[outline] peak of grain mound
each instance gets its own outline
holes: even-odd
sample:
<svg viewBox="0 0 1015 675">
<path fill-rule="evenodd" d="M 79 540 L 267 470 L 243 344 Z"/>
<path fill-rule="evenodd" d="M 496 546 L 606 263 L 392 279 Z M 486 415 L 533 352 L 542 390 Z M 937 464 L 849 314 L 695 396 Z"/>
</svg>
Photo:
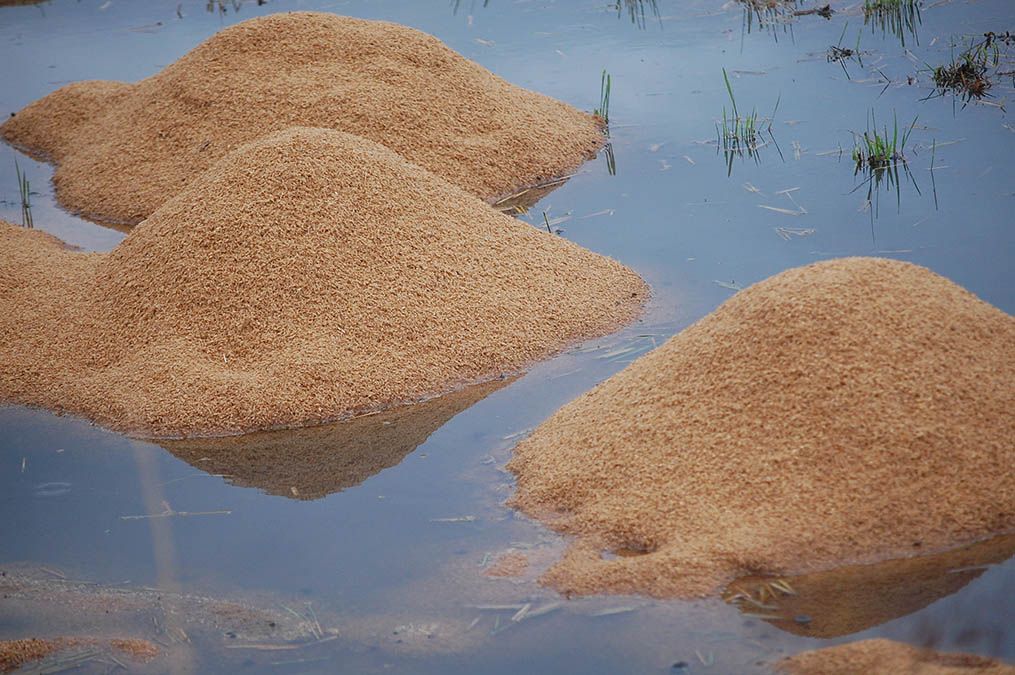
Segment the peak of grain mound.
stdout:
<svg viewBox="0 0 1015 675">
<path fill-rule="evenodd" d="M 396 24 L 310 12 L 296 12 L 255 18 L 224 29 L 157 74 L 135 84 L 101 81 L 77 82 L 36 101 L 2 125 L 6 140 L 58 164 L 53 178 L 59 200 L 72 209 L 103 220 L 135 223 L 145 218 L 214 163 L 240 145 L 271 132 L 294 126 L 333 128 L 376 141 L 474 195 L 486 200 L 575 168 L 602 144 L 603 138 L 597 119 L 564 103 L 512 85 L 460 55 L 430 35 Z"/>
<path fill-rule="evenodd" d="M 1015 484 L 1010 481 L 1015 445 L 1015 319 L 925 268 L 887 259 L 849 258 L 789 270 L 741 291 L 715 311 L 597 388 L 561 409 L 517 447 L 509 467 L 519 476 L 515 505 L 577 539 L 543 581 L 570 593 L 636 592 L 662 596 L 707 595 L 737 575 L 800 572 L 851 562 L 867 562 L 935 550 L 1015 528 Z M 644 553 L 605 560 L 602 554 L 620 548 Z"/>
<path fill-rule="evenodd" d="M 230 154 L 137 227 L 109 254 L 72 254 L 50 236 L 5 224 L 0 230 L 0 335 L 0 400 L 77 412 L 119 430 L 154 436 L 221 434 L 334 419 L 431 396 L 517 370 L 581 338 L 612 331 L 638 315 L 647 290 L 638 275 L 618 263 L 509 218 L 374 142 L 332 130 L 294 128 L 259 139 Z"/>
<path fill-rule="evenodd" d="M 802 653 L 775 663 L 774 671 L 788 675 L 895 675 L 901 673 L 916 675 L 961 675 L 969 673 L 980 675 L 1015 675 L 1015 667 L 981 656 L 962 653 L 946 653 L 883 639 L 871 639 Z"/>
</svg>

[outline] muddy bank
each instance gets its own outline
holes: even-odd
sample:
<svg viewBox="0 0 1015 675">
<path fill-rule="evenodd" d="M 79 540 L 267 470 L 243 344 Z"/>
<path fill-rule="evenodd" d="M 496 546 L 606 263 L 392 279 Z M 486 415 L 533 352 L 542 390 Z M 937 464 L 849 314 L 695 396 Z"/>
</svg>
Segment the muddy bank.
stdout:
<svg viewBox="0 0 1015 675">
<path fill-rule="evenodd" d="M 311 12 L 295 12 L 254 18 L 221 31 L 154 76 L 133 84 L 91 80 L 68 85 L 24 108 L 0 127 L 5 140 L 58 165 L 53 178 L 58 199 L 68 208 L 102 220 L 138 223 L 237 147 L 264 135 L 295 126 L 331 128 L 373 140 L 481 199 L 488 200 L 577 168 L 604 140 L 597 119 L 566 104 L 510 84 L 453 51 L 430 35 L 400 25 Z"/>
<path fill-rule="evenodd" d="M 639 276 L 621 264 L 508 217 L 374 142 L 336 131 L 299 128 L 273 134 L 237 149 L 152 215 L 109 254 L 75 254 L 44 233 L 0 223 L 0 250 L 8 264 L 0 272 L 0 332 L 13 338 L 0 344 L 0 400 L 76 413 L 117 430 L 156 437 L 218 435 L 323 422 L 443 394 L 462 385 L 510 374 L 584 337 L 611 332 L 639 315 L 648 291 Z"/>
<path fill-rule="evenodd" d="M 517 446 L 509 467 L 519 478 L 513 504 L 577 540 L 542 580 L 567 593 L 633 592 L 682 597 L 710 594 L 737 575 L 800 572 L 935 551 L 1015 528 L 1015 489 L 1009 480 L 1015 447 L 1015 319 L 925 268 L 887 259 L 853 258 L 822 262 L 780 273 L 739 293 L 710 314 L 593 391 L 564 407 Z M 621 548 L 634 555 L 610 556 Z"/>
</svg>

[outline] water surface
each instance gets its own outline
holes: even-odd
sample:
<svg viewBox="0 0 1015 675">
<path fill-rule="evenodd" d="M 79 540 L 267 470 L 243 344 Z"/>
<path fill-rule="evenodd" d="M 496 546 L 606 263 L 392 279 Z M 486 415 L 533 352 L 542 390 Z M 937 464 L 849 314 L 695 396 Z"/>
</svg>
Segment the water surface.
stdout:
<svg viewBox="0 0 1015 675">
<path fill-rule="evenodd" d="M 654 288 L 649 312 L 638 324 L 534 367 L 521 377 L 427 410 L 342 429 L 253 438 L 226 444 L 154 444 L 125 438 L 74 419 L 18 407 L 0 408 L 0 567 L 16 575 L 78 583 L 83 605 L 65 606 L 33 586 L 28 598 L 0 600 L 0 638 L 96 631 L 159 639 L 172 655 L 150 669 L 189 665 L 205 672 L 243 667 L 250 672 L 402 671 L 407 672 L 765 672 L 770 661 L 802 650 L 875 636 L 1015 660 L 1015 638 L 1009 627 L 1015 607 L 1015 560 L 994 550 L 971 573 L 936 567 L 933 587 L 945 590 L 876 614 L 884 621 L 845 633 L 753 617 L 717 598 L 696 603 L 613 596 L 565 601 L 532 580 L 558 554 L 565 542 L 502 505 L 514 486 L 504 467 L 514 442 L 562 405 L 707 313 L 739 288 L 794 266 L 845 255 L 884 255 L 926 265 L 1009 313 L 1015 313 L 1013 125 L 1001 103 L 1012 94 L 1012 78 L 997 80 L 985 105 L 935 97 L 927 68 L 951 58 L 952 44 L 1010 28 L 1015 11 L 1008 0 L 929 2 L 897 33 L 867 24 L 857 8 L 838 2 L 832 19 L 751 14 L 737 2 L 705 1 L 622 3 L 532 1 L 276 1 L 264 3 L 86 1 L 0 7 L 0 115 L 13 112 L 67 82 L 85 79 L 137 80 L 153 74 L 223 27 L 263 13 L 304 9 L 395 21 L 429 32 L 506 79 L 590 111 L 599 104 L 600 73 L 609 70 L 612 164 L 602 155 L 520 217 L 539 226 L 545 212 L 562 236 L 634 267 Z M 871 111 L 879 122 L 917 123 L 906 149 L 909 176 L 869 194 L 850 157 L 855 132 L 864 132 Z M 87 250 L 110 251 L 125 234 L 84 220 L 54 205 L 48 166 L 17 155 L 32 181 L 35 225 Z M 721 68 L 726 68 L 740 109 L 776 110 L 770 144 L 729 166 L 716 147 L 716 122 L 729 102 Z M 261 608 L 281 632 L 285 616 L 298 624 L 287 634 L 230 629 L 221 614 L 179 616 L 144 596 L 143 586 L 163 589 L 168 604 L 196 596 Z M 12 148 L 0 151 L 0 217 L 20 223 Z M 136 613 L 110 616 L 86 599 L 90 588 L 135 590 Z M 507 551 L 525 551 L 533 567 L 521 579 L 492 579 L 483 573 Z M 859 31 L 863 62 L 828 63 L 829 45 L 854 45 Z M 289 652 L 234 648 L 244 638 L 270 644 L 319 641 Z M 335 464 L 329 457 L 374 447 L 384 462 Z M 181 622 L 192 642 L 176 641 L 150 614 Z M 294 459 L 273 471 L 272 452 Z M 311 607 L 324 632 L 309 627 Z"/>
</svg>

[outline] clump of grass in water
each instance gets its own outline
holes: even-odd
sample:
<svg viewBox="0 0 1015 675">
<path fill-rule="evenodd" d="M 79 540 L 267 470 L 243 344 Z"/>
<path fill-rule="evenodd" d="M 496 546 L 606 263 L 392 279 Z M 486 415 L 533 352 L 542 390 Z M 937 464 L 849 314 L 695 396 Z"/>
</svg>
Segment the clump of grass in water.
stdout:
<svg viewBox="0 0 1015 675">
<path fill-rule="evenodd" d="M 854 177 L 863 172 L 867 177 L 857 188 L 866 183 L 868 187 L 867 201 L 870 205 L 873 199 L 874 208 L 871 214 L 872 229 L 874 219 L 879 213 L 879 197 L 882 184 L 886 185 L 889 192 L 895 191 L 897 199 L 897 205 L 901 205 L 901 185 L 899 171 L 900 165 L 919 193 L 919 188 L 909 171 L 904 154 L 904 149 L 918 118 L 914 118 L 913 123 L 900 135 L 896 116 L 891 135 L 886 124 L 880 132 L 877 127 L 874 113 L 872 110 L 868 122 L 868 129 L 861 135 L 855 133 L 856 141 L 852 155 L 855 165 Z"/>
<path fill-rule="evenodd" d="M 609 124 L 609 108 L 611 85 L 611 78 L 605 69 L 602 72 L 601 83 L 600 102 L 600 106 L 594 109 L 593 114 L 602 118 L 605 123 Z"/>
<path fill-rule="evenodd" d="M 29 229 L 34 229 L 34 226 L 31 212 L 30 189 L 30 184 L 26 174 L 21 172 L 16 157 L 15 160 L 15 166 L 22 212 L 22 226 Z"/>
<path fill-rule="evenodd" d="M 731 172 L 733 157 L 737 155 L 741 156 L 745 153 L 757 161 L 757 152 L 764 144 L 761 134 L 767 130 L 771 136 L 771 126 L 781 98 L 777 99 L 771 118 L 759 118 L 756 107 L 746 116 L 740 115 L 726 70 L 722 68 L 723 75 L 728 94 L 731 100 L 732 114 L 728 114 L 726 107 L 723 107 L 721 125 L 716 125 L 718 136 L 727 159 L 729 173 Z"/>
<path fill-rule="evenodd" d="M 980 99 L 988 95 L 987 91 L 992 84 L 988 76 L 990 69 L 997 66 L 1000 61 L 1000 51 L 995 34 L 986 32 L 984 41 L 974 44 L 970 43 L 969 47 L 955 58 L 953 54 L 950 64 L 940 65 L 933 69 L 932 74 L 936 89 L 928 98 L 943 95 L 949 91 L 958 93 L 966 103 L 974 99 Z"/>
<path fill-rule="evenodd" d="M 882 132 L 878 131 L 872 110 L 868 129 L 858 139 L 853 151 L 852 156 L 856 164 L 856 174 L 862 170 L 877 171 L 885 169 L 896 163 L 905 163 L 905 159 L 903 154 L 905 145 L 916 123 L 916 117 L 907 131 L 900 136 L 896 117 L 894 120 L 892 133 L 889 137 L 887 124 Z"/>
<path fill-rule="evenodd" d="M 826 58 L 827 62 L 839 62 L 848 79 L 851 79 L 844 62 L 855 57 L 862 68 L 862 53 L 860 49 L 860 43 L 862 35 L 862 28 L 858 33 L 858 35 L 855 48 L 842 47 L 842 41 L 848 27 L 848 21 L 844 26 L 837 44 L 829 47 Z"/>
</svg>

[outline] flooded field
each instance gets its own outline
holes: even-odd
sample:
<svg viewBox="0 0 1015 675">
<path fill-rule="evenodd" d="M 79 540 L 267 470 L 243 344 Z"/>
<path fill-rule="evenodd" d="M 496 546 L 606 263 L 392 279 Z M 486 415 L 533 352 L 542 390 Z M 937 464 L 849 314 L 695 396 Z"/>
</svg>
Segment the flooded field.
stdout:
<svg viewBox="0 0 1015 675">
<path fill-rule="evenodd" d="M 176 2 L 60 1 L 0 6 L 0 113 L 5 117 L 67 83 L 92 79 L 132 82 L 151 76 L 224 27 L 264 14 L 306 9 L 391 21 L 425 31 L 508 81 L 590 111 L 603 108 L 603 72 L 609 74 L 609 145 L 570 178 L 527 206 L 497 205 L 512 216 L 624 263 L 645 278 L 653 294 L 642 319 L 612 336 L 583 342 L 525 372 L 407 408 L 326 426 L 225 438 L 151 442 L 109 432 L 80 419 L 17 406 L 0 407 L 0 639 L 70 636 L 148 639 L 163 652 L 152 662 L 128 661 L 138 672 L 576 672 L 717 673 L 770 672 L 774 661 L 806 650 L 876 637 L 1015 662 L 1015 542 L 1010 535 L 919 558 L 775 579 L 748 576 L 707 600 L 681 601 L 629 596 L 565 597 L 536 583 L 568 542 L 504 505 L 516 487 L 505 466 L 516 443 L 561 407 L 715 309 L 738 290 L 792 267 L 839 256 L 885 256 L 926 266 L 1008 313 L 1015 313 L 1014 124 L 1007 112 L 1015 91 L 1015 7 L 1007 0 L 906 2 L 865 12 L 863 2 L 816 3 L 811 0 L 699 0 L 611 3 L 553 0 Z M 19 225 L 25 221 L 87 251 L 110 252 L 129 230 L 83 220 L 54 202 L 51 168 L 5 145 L 0 154 L 0 218 Z M 42 664 L 46 673 L 76 667 L 103 673 L 124 658 L 103 647 L 77 647 Z M 730 119 L 750 117 L 758 111 L 752 129 Z"/>
</svg>

